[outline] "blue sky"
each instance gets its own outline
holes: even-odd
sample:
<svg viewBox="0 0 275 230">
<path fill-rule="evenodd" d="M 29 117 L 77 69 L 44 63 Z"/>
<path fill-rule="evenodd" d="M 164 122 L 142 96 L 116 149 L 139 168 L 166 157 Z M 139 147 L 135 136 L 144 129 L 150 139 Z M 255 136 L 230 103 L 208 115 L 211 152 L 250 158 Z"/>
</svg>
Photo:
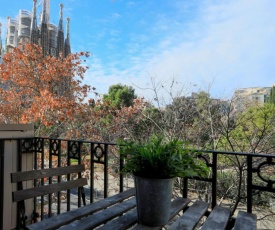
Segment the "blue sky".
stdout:
<svg viewBox="0 0 275 230">
<path fill-rule="evenodd" d="M 272 86 L 275 82 L 275 0 L 270 0 L 63 0 L 64 8 L 64 18 L 71 17 L 71 39 L 72 51 L 88 51 L 93 54 L 89 59 L 88 64 L 90 68 L 86 75 L 85 82 L 96 88 L 99 93 L 107 93 L 110 85 L 119 83 L 134 86 L 138 95 L 143 96 L 149 99 L 155 97 L 150 89 L 153 85 L 160 86 L 159 96 L 169 97 L 163 91 L 162 85 L 169 91 L 173 78 L 174 82 L 173 94 L 176 96 L 178 92 L 190 93 L 192 91 L 204 90 L 210 92 L 213 97 L 226 99 L 231 97 L 237 88 L 264 86 Z M 32 0 L 0 0 L 0 21 L 5 25 L 7 16 L 17 17 L 19 9 L 32 10 Z M 51 0 L 51 22 L 58 23 L 60 1 Z"/>
</svg>

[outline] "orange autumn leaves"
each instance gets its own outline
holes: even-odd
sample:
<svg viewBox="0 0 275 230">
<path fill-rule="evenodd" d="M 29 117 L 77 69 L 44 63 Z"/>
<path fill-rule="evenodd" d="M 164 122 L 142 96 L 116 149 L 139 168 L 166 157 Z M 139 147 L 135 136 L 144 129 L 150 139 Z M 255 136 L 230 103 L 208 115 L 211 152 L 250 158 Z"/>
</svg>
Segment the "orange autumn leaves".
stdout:
<svg viewBox="0 0 275 230">
<path fill-rule="evenodd" d="M 67 58 L 62 59 L 50 56 L 44 57 L 42 51 L 41 47 L 31 44 L 24 46 L 24 51 L 18 48 L 4 55 L 3 62 L 0 66 L 0 123 L 33 123 L 37 122 L 46 126 L 53 125 L 61 121 L 66 120 L 74 119 L 77 114 L 82 112 L 84 104 L 80 103 L 85 99 L 90 88 L 88 85 L 80 84 L 88 67 L 81 64 L 83 57 L 88 57 L 89 54 L 83 52 L 69 55 Z"/>
<path fill-rule="evenodd" d="M 3 62 L 0 66 L 0 123 L 31 123 L 35 125 L 36 136 L 45 136 L 76 139 L 80 139 L 104 141 L 114 141 L 118 138 L 128 137 L 136 123 L 142 118 L 142 112 L 145 106 L 143 99 L 136 99 L 134 105 L 130 107 L 117 108 L 108 102 L 104 102 L 101 98 L 97 100 L 87 99 L 88 92 L 90 91 L 90 86 L 81 83 L 87 68 L 83 63 L 88 56 L 89 58 L 89 53 L 83 52 L 72 54 L 63 59 L 49 56 L 43 57 L 42 49 L 38 46 L 30 44 L 24 47 L 24 52 L 20 49 L 16 48 L 11 52 L 4 55 Z M 99 97 L 97 93 L 95 92 L 96 88 L 92 86 L 91 90 Z"/>
</svg>

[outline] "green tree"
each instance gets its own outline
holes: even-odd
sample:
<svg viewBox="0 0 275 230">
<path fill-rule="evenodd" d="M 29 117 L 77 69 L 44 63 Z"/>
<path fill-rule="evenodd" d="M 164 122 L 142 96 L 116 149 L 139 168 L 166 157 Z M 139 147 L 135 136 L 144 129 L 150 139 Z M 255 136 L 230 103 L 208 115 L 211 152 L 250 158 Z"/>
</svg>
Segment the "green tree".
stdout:
<svg viewBox="0 0 275 230">
<path fill-rule="evenodd" d="M 274 143 L 275 129 L 275 108 L 274 104 L 270 103 L 265 103 L 264 106 L 258 107 L 259 106 L 251 107 L 246 111 L 238 115 L 236 119 L 235 126 L 229 133 L 222 138 L 219 147 L 224 150 L 240 152 L 251 152 L 262 153 L 260 152 L 270 153 L 274 152 L 275 147 Z"/>
<path fill-rule="evenodd" d="M 135 94 L 135 90 L 130 86 L 128 86 L 120 84 L 116 84 L 109 87 L 109 90 L 107 95 L 106 93 L 103 97 L 103 101 L 105 102 L 109 102 L 112 106 L 115 106 L 120 109 L 124 107 L 126 107 L 133 106 L 134 102 L 134 98 L 135 100 L 137 97 Z"/>
<path fill-rule="evenodd" d="M 269 99 L 268 101 L 271 103 L 275 104 L 275 87 L 274 85 L 271 89 Z"/>
</svg>

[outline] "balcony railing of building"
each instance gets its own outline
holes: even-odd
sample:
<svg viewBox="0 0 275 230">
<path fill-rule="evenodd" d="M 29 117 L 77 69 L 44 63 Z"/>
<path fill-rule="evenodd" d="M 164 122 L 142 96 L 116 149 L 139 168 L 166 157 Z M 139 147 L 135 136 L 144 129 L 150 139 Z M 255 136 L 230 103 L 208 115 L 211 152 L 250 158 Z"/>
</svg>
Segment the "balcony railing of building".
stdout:
<svg viewBox="0 0 275 230">
<path fill-rule="evenodd" d="M 208 178 L 180 178 L 176 180 L 175 189 L 175 193 L 182 195 L 184 197 L 193 197 L 198 196 L 208 202 L 210 202 L 212 207 L 216 205 L 227 205 L 234 211 L 238 209 L 242 209 L 254 213 L 260 210 L 265 210 L 263 215 L 258 215 L 258 219 L 266 220 L 274 214 L 275 192 L 274 184 L 275 182 L 275 155 L 266 154 L 244 153 L 213 151 L 201 151 L 201 160 L 205 161 L 211 172 Z M 40 138 L 19 138 L 15 139 L 0 139 L 0 180 L 1 178 L 0 191 L 0 218 L 3 218 L 4 180 L 4 162 L 5 155 L 10 153 L 5 152 L 5 144 L 10 141 L 15 141 L 17 146 L 16 171 L 22 171 L 23 159 L 25 155 L 31 156 L 31 169 L 41 169 L 76 164 L 85 164 L 86 170 L 84 175 L 88 180 L 89 186 L 85 188 L 86 198 L 91 203 L 97 200 L 133 187 L 133 181 L 131 176 L 124 176 L 119 173 L 123 166 L 123 162 L 118 153 L 118 146 L 114 143 L 108 143 L 60 139 Z M 53 194 L 53 195 L 34 200 L 35 204 L 33 214 L 38 213 L 40 219 L 59 214 L 66 210 L 70 210 L 81 205 L 81 198 L 76 191 L 67 191 L 62 194 Z M 43 180 L 34 182 L 32 186 L 38 186 L 45 183 L 53 183 L 59 178 L 46 178 Z"/>
</svg>

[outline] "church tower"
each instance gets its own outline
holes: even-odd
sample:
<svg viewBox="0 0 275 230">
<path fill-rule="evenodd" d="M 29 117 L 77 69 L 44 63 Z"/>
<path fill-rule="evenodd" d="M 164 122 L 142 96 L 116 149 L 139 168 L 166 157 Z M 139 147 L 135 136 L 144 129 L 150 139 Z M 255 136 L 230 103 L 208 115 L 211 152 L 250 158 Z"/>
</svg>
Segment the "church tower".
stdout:
<svg viewBox="0 0 275 230">
<path fill-rule="evenodd" d="M 43 3 L 42 19 L 41 26 L 41 44 L 43 52 L 44 57 L 45 56 L 49 55 L 49 41 L 48 24 L 48 19 L 46 10 L 47 8 L 47 2 L 48 1 L 44 0 Z"/>
<path fill-rule="evenodd" d="M 59 56 L 61 52 L 62 57 L 64 57 L 64 38 L 63 21 L 63 4 L 60 4 L 60 16 L 58 28 L 57 43 L 57 50 L 56 55 Z"/>
<path fill-rule="evenodd" d="M 60 4 L 60 13 L 59 22 L 58 26 L 50 22 L 50 0 L 33 0 L 33 8 L 31 13 L 27 10 L 20 10 L 18 20 L 15 20 L 8 17 L 7 30 L 7 34 L 4 49 L 3 48 L 3 44 L 1 44 L 0 51 L 0 55 L 3 54 L 3 49 L 6 53 L 12 51 L 15 47 L 19 47 L 24 50 L 24 44 L 31 43 L 36 44 L 41 46 L 43 51 L 43 55 L 45 56 L 49 55 L 59 57 L 59 54 L 63 58 L 71 53 L 70 40 L 70 20 L 71 19 L 67 18 L 67 25 L 66 27 L 67 31 L 65 39 L 63 24 L 63 4 Z M 42 12 L 40 15 L 37 10 L 41 3 L 42 7 Z"/>
<path fill-rule="evenodd" d="M 33 9 L 32 13 L 31 30 L 31 43 L 38 45 L 39 35 L 39 30 L 37 24 L 36 10 L 36 6 L 37 0 L 33 0 Z"/>
<path fill-rule="evenodd" d="M 65 57 L 66 57 L 71 53 L 70 40 L 70 23 L 69 25 L 70 21 L 70 18 L 67 18 L 66 34 L 65 45 Z"/>
</svg>

